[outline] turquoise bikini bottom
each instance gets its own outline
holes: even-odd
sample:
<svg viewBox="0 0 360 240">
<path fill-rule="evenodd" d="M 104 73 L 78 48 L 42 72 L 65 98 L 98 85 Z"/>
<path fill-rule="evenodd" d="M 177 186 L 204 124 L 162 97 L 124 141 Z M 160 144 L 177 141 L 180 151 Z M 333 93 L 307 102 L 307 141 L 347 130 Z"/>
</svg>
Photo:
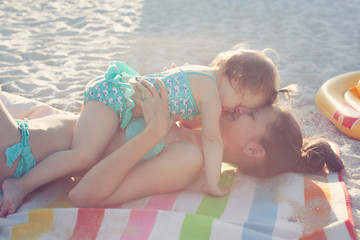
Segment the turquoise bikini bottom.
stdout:
<svg viewBox="0 0 360 240">
<path fill-rule="evenodd" d="M 145 129 L 145 123 L 144 118 L 133 118 L 128 124 L 126 128 L 125 143 L 129 141 Z M 148 152 L 139 162 L 143 162 L 148 159 L 156 157 L 156 156 L 168 145 L 164 144 L 164 140 L 163 140 L 159 143 Z"/>
<path fill-rule="evenodd" d="M 17 143 L 12 146 L 11 146 L 6 149 L 7 165 L 10 168 L 12 165 L 14 161 L 16 161 L 21 155 L 21 159 L 18 162 L 18 167 L 17 165 L 16 171 L 13 177 L 18 178 L 22 176 L 35 166 L 36 164 L 35 160 L 32 153 L 31 152 L 31 148 L 29 145 L 29 135 L 27 119 L 22 120 L 16 120 L 18 127 L 21 131 L 22 135 L 22 139 L 20 143 Z"/>
</svg>

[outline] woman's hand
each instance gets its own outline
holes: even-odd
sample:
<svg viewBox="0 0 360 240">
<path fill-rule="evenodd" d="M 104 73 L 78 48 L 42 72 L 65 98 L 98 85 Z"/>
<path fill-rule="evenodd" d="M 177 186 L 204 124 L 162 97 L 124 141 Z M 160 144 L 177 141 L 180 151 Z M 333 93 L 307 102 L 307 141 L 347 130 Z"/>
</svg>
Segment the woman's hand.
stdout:
<svg viewBox="0 0 360 240">
<path fill-rule="evenodd" d="M 136 86 L 143 95 L 143 99 L 133 98 L 136 104 L 140 106 L 142 109 L 145 122 L 147 128 L 152 128 L 157 131 L 157 134 L 163 138 L 166 134 L 169 129 L 174 123 L 174 118 L 170 117 L 168 105 L 168 94 L 167 89 L 163 82 L 156 78 L 155 80 L 159 88 L 159 92 L 153 84 L 145 80 L 141 80 L 141 84 L 136 82 Z"/>
<path fill-rule="evenodd" d="M 170 68 L 175 68 L 178 66 L 174 63 L 173 62 L 170 66 Z M 165 67 L 164 66 L 163 71 L 166 71 L 170 69 L 167 67 Z"/>
</svg>

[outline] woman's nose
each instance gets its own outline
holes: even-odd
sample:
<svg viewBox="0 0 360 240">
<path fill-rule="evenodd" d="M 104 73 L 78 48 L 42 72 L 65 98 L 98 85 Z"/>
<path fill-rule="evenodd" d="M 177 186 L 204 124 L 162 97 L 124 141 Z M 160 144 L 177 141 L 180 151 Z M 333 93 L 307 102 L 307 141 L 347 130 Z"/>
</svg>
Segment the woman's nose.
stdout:
<svg viewBox="0 0 360 240">
<path fill-rule="evenodd" d="M 246 113 L 248 110 L 246 107 L 241 106 L 237 106 L 235 110 L 236 112 L 237 113 L 241 115 L 242 114 Z"/>
</svg>

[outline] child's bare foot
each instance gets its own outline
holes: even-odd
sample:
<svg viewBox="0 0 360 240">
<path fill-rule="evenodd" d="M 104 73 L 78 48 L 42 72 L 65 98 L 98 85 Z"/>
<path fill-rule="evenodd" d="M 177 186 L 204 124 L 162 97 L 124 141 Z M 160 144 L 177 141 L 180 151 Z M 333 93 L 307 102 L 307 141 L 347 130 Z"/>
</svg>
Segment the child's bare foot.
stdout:
<svg viewBox="0 0 360 240">
<path fill-rule="evenodd" d="M 16 185 L 16 180 L 13 178 L 9 178 L 4 181 L 2 185 L 3 194 L 3 202 L 0 211 L 0 217 L 6 216 L 7 215 L 12 214 L 15 212 L 22 202 L 26 194 L 24 192 L 21 187 L 17 183 Z"/>
</svg>

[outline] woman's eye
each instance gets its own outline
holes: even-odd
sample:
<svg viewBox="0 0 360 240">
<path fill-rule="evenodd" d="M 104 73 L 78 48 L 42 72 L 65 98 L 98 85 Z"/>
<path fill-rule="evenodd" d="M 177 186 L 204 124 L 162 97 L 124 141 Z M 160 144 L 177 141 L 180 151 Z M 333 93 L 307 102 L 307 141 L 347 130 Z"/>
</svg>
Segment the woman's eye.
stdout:
<svg viewBox="0 0 360 240">
<path fill-rule="evenodd" d="M 246 114 L 249 116 L 254 120 L 255 120 L 255 111 L 250 111 Z"/>
</svg>

